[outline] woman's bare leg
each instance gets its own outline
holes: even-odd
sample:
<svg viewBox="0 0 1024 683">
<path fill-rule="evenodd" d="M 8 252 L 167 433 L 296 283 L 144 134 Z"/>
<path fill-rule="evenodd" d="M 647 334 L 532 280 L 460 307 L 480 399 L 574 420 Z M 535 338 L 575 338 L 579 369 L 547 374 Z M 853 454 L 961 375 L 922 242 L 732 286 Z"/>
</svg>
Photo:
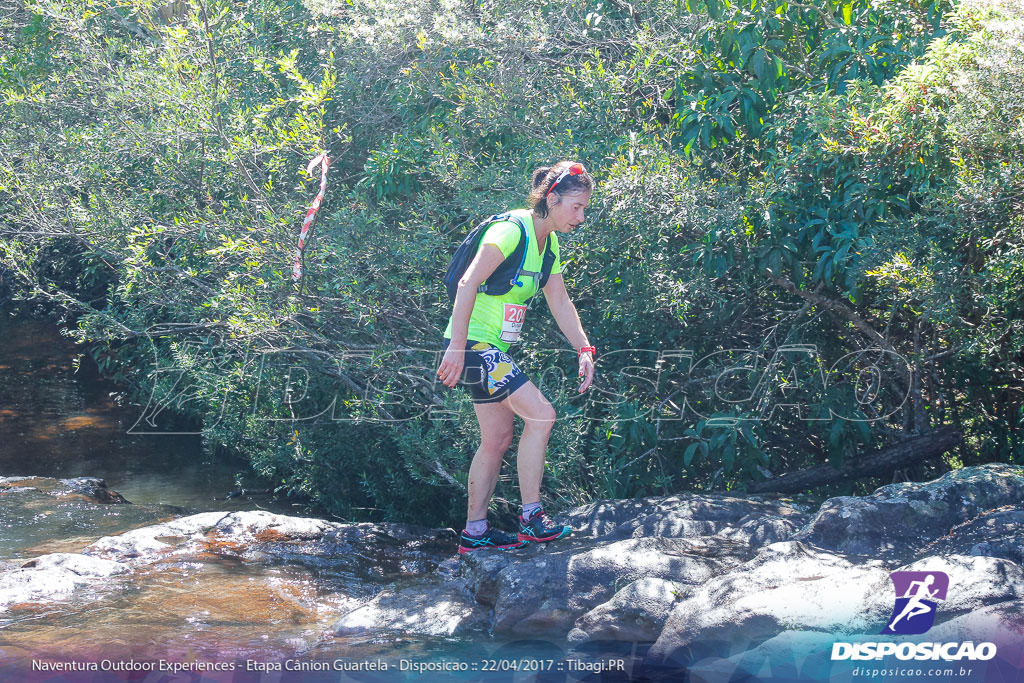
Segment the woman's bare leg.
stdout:
<svg viewBox="0 0 1024 683">
<path fill-rule="evenodd" d="M 510 446 L 513 438 L 513 411 L 502 402 L 473 404 L 481 431 L 481 444 L 473 458 L 469 471 L 468 486 L 468 501 L 467 522 L 486 518 L 487 509 L 499 475 L 504 455 Z"/>
<path fill-rule="evenodd" d="M 543 476 L 546 448 L 556 417 L 554 409 L 550 403 L 532 382 L 527 382 L 503 401 L 513 412 L 524 420 L 524 428 L 519 444 L 517 462 L 521 494 L 523 505 L 540 501 L 540 482 Z"/>
</svg>

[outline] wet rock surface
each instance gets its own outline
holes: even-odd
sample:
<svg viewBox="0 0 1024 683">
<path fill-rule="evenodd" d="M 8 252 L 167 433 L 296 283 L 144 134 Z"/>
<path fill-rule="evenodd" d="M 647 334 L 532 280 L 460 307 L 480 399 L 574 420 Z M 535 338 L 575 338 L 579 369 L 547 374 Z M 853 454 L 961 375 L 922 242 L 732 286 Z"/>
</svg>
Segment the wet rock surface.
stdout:
<svg viewBox="0 0 1024 683">
<path fill-rule="evenodd" d="M 474 632 L 486 631 L 490 624 L 490 610 L 476 601 L 464 591 L 443 582 L 421 582 L 410 586 L 386 588 L 367 603 L 359 606 L 348 613 L 335 625 L 334 634 L 340 636 L 358 636 L 384 632 L 401 633 L 414 633 L 430 636 L 459 636 Z"/>
<path fill-rule="evenodd" d="M 107 504 L 126 504 L 130 503 L 121 494 L 108 488 L 104 479 L 90 477 L 81 477 L 66 479 L 58 479 L 43 477 L 0 477 L 0 494 L 24 492 L 43 492 L 59 498 L 71 498 L 88 502 Z"/>
<path fill-rule="evenodd" d="M 13 476 L 0 478 L 0 557 L 22 556 L 26 557 L 58 552 L 76 552 L 89 543 L 105 535 L 179 516 L 184 512 L 181 508 L 165 505 L 133 505 L 117 492 L 108 488 L 104 480 L 90 477 L 63 479 L 40 477 Z"/>
<path fill-rule="evenodd" d="M 1018 563 L 1023 506 L 1011 499 L 1024 493 L 1024 474 L 1019 467 L 992 465 L 953 471 L 932 482 L 889 485 L 864 498 L 835 498 L 812 511 L 790 500 L 689 494 L 627 501 L 601 501 L 570 511 L 560 519 L 574 525 L 574 535 L 550 544 L 534 544 L 522 550 L 456 554 L 458 536 L 452 531 L 391 524 L 348 524 L 255 511 L 202 513 L 166 520 L 86 542 L 74 553 L 52 553 L 0 563 L 0 609 L 102 597 L 101 583 L 128 582 L 146 602 L 158 604 L 184 585 L 193 605 L 190 611 L 163 610 L 171 619 L 207 627 L 220 624 L 270 625 L 307 649 L 322 641 L 403 637 L 487 637 L 560 639 L 579 649 L 615 641 L 639 641 L 651 644 L 641 658 L 652 667 L 680 665 L 750 672 L 783 649 L 800 659 L 800 666 L 818 666 L 821 642 L 878 633 L 890 618 L 895 598 L 890 571 L 942 571 L 950 577 L 949 593 L 937 612 L 936 627 L 970 635 L 995 630 L 1011 638 L 1023 628 L 1019 615 L 1024 595 L 1024 568 Z M 2 491 L 7 500 L 23 496 L 55 496 L 37 485 L 15 482 Z"/>
<path fill-rule="evenodd" d="M 19 566 L 0 571 L 0 609 L 19 604 L 28 604 L 67 597 L 80 586 L 129 572 L 128 567 L 121 563 L 73 553 L 54 553 L 32 559 Z"/>
<path fill-rule="evenodd" d="M 457 548 L 457 538 L 453 530 L 429 530 L 394 524 L 344 524 L 313 518 L 300 518 L 260 511 L 226 513 L 218 512 L 201 513 L 99 539 L 84 549 L 85 554 L 142 564 L 163 561 L 183 562 L 213 558 L 232 558 L 259 565 L 300 565 L 327 576 L 335 575 L 369 581 L 393 580 L 402 577 L 421 575 L 433 570 Z"/>
</svg>

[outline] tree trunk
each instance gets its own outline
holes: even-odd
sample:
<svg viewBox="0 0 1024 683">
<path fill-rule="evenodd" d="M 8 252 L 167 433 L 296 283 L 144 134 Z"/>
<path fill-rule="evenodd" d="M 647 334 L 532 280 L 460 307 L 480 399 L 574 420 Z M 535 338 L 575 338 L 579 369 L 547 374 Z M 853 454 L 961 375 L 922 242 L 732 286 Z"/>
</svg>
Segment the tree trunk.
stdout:
<svg viewBox="0 0 1024 683">
<path fill-rule="evenodd" d="M 893 470 L 910 465 L 941 455 L 958 444 L 963 437 L 955 427 L 947 425 L 921 435 L 915 436 L 866 456 L 847 460 L 840 470 L 829 464 L 821 464 L 799 471 L 785 474 L 767 481 L 751 484 L 746 490 L 751 493 L 771 492 L 790 493 L 806 490 L 824 484 L 851 479 L 890 474 Z"/>
</svg>

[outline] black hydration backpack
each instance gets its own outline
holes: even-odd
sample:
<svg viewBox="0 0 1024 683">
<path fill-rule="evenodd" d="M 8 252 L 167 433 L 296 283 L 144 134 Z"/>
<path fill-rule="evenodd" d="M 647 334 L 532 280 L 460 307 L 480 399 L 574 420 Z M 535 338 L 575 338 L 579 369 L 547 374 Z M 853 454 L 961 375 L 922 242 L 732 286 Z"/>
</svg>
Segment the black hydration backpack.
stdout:
<svg viewBox="0 0 1024 683">
<path fill-rule="evenodd" d="M 494 296 L 505 294 L 510 291 L 513 285 L 522 287 L 523 283 L 518 279 L 522 275 L 539 277 L 538 292 L 545 286 L 554 263 L 554 254 L 551 249 L 551 239 L 549 235 L 543 260 L 541 273 L 523 270 L 529 244 L 527 229 L 523 220 L 511 213 L 493 215 L 473 228 L 457 249 L 443 279 L 450 299 L 454 303 L 459 281 L 474 258 L 484 234 L 488 227 L 498 222 L 509 221 L 515 223 L 520 229 L 520 240 L 515 250 L 499 265 L 491 276 L 476 291 Z"/>
</svg>

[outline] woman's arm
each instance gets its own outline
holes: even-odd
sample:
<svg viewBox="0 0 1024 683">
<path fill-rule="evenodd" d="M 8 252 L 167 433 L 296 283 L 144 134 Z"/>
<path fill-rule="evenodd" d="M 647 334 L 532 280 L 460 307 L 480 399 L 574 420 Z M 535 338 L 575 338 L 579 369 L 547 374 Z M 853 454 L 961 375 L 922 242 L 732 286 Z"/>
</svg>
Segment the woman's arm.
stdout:
<svg viewBox="0 0 1024 683">
<path fill-rule="evenodd" d="M 461 376 L 464 364 L 464 352 L 467 340 L 469 320 L 475 303 L 478 287 L 492 275 L 505 258 L 500 249 L 495 244 L 484 244 L 459 281 L 452 314 L 452 336 L 450 344 L 438 369 L 438 376 L 447 387 L 455 387 Z"/>
<path fill-rule="evenodd" d="M 583 329 L 578 313 L 567 292 L 562 274 L 551 274 L 543 291 L 549 307 L 558 326 L 569 342 L 577 351 L 586 346 L 591 346 L 587 336 Z M 592 384 L 594 373 L 594 364 L 592 355 L 588 352 L 579 356 L 579 375 L 585 378 L 579 389 L 580 393 Z"/>
</svg>

